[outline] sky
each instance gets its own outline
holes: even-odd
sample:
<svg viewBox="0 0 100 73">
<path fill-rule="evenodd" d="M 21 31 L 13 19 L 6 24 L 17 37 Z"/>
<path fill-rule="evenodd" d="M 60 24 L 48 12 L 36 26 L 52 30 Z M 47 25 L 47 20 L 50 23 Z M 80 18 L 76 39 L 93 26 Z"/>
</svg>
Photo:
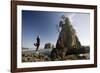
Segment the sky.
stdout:
<svg viewBox="0 0 100 73">
<path fill-rule="evenodd" d="M 56 45 L 56 42 L 58 38 L 59 33 L 58 33 L 57 29 L 57 25 L 61 19 L 61 16 L 64 15 L 68 17 L 69 17 L 69 18 L 71 22 L 71 23 L 76 31 L 76 33 L 82 45 L 89 45 L 90 33 L 90 14 L 86 13 L 82 13 L 70 12 L 54 12 L 48 11 L 50 12 L 46 11 L 36 11 L 22 10 L 22 47 L 27 48 L 35 48 L 33 44 L 37 41 L 36 40 L 37 35 L 40 35 L 40 48 L 44 48 L 45 43 L 51 43 L 55 45 Z"/>
</svg>

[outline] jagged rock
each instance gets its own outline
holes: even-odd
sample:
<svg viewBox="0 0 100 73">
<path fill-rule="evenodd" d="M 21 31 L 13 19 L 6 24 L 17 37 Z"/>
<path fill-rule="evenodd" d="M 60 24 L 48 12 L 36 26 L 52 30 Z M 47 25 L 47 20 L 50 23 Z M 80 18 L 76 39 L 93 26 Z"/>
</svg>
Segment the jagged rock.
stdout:
<svg viewBox="0 0 100 73">
<path fill-rule="evenodd" d="M 79 49 L 79 48 L 81 45 L 81 43 L 80 43 L 76 34 L 76 32 L 72 25 L 71 24 L 71 23 L 68 17 L 64 17 L 63 15 L 62 19 L 64 20 L 59 22 L 59 26 L 61 29 L 61 31 L 59 33 L 58 39 L 56 43 L 56 48 L 53 49 L 51 53 L 51 57 L 53 61 L 55 59 L 58 58 L 60 59 L 60 57 L 63 61 L 63 58 L 68 50 L 74 48 Z"/>
<path fill-rule="evenodd" d="M 56 44 L 56 48 L 68 48 L 66 49 L 70 48 L 74 48 L 73 47 L 79 48 L 81 45 L 76 34 L 76 32 L 72 25 L 71 24 L 71 23 L 68 17 L 67 17 L 63 20 L 65 21 L 60 21 L 59 26 L 60 28 L 61 26 L 61 31 L 60 31 L 58 39 Z M 66 23 L 63 23 L 64 22 Z"/>
</svg>

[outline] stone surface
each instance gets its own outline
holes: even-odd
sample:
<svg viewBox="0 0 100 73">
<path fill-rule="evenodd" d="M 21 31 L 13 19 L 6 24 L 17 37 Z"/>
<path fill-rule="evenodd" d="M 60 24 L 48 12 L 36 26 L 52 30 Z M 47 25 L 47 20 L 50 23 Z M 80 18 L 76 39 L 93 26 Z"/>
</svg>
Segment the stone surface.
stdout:
<svg viewBox="0 0 100 73">
<path fill-rule="evenodd" d="M 37 62 L 46 61 L 50 61 L 51 59 L 47 56 L 43 54 L 39 53 L 38 54 L 36 53 L 31 54 L 33 53 L 23 53 L 22 56 L 22 62 Z"/>
</svg>

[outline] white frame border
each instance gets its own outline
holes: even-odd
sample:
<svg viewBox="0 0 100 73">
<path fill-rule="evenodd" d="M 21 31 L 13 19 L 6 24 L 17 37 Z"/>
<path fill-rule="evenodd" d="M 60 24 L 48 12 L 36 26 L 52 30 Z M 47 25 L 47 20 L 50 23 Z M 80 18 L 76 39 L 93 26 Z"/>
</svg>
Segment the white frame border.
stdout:
<svg viewBox="0 0 100 73">
<path fill-rule="evenodd" d="M 17 45 L 18 43 L 17 48 L 17 68 L 26 68 L 30 67 L 28 68 L 33 67 L 44 67 L 53 66 L 57 66 L 72 65 L 79 65 L 90 64 L 94 64 L 94 10 L 92 9 L 85 9 L 71 8 L 62 8 L 58 7 L 60 8 L 54 7 L 48 7 L 40 6 L 42 7 L 38 6 L 28 6 L 18 5 L 17 8 Z M 90 35 L 90 49 L 91 47 L 90 52 L 90 60 L 74 60 L 72 61 L 73 60 L 69 61 L 59 61 L 45 62 L 38 62 L 24 63 L 20 62 L 22 61 L 21 48 L 21 34 L 22 34 L 21 30 L 22 26 L 21 27 L 22 23 L 22 17 L 20 16 L 22 16 L 21 12 L 23 11 L 21 10 L 26 10 L 41 11 L 49 11 L 64 12 L 79 12 L 86 13 L 90 13 L 90 26 L 91 24 L 90 28 L 90 32 L 91 30 Z"/>
</svg>

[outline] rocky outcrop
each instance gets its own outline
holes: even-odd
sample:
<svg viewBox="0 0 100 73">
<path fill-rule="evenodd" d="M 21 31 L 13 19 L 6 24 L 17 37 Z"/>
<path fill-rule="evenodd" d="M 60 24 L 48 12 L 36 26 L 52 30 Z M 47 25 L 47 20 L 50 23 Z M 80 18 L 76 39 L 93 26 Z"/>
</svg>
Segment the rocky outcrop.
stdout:
<svg viewBox="0 0 100 73">
<path fill-rule="evenodd" d="M 72 25 L 71 24 L 71 23 L 68 17 L 67 17 L 63 20 L 65 21 L 60 21 L 59 26 L 61 29 L 61 31 L 60 31 L 58 39 L 56 44 L 56 48 L 74 48 L 72 47 L 76 48 L 79 48 L 81 45 L 76 34 L 76 32 Z M 63 23 L 64 22 L 66 23 Z"/>
<path fill-rule="evenodd" d="M 50 49 L 54 48 L 54 45 L 50 43 L 46 43 L 44 47 L 44 49 Z"/>
<path fill-rule="evenodd" d="M 44 47 L 44 49 L 50 49 L 52 47 L 51 44 L 52 43 L 46 43 Z"/>
<path fill-rule="evenodd" d="M 59 59 L 63 59 L 65 55 L 68 50 L 73 48 L 74 49 L 79 49 L 81 46 L 80 40 L 79 42 L 77 35 L 76 36 L 76 32 L 71 23 L 68 17 L 64 17 L 64 15 L 62 18 L 63 20 L 59 22 L 59 26 L 61 29 L 61 31 L 59 33 L 58 39 L 56 43 L 56 48 L 53 49 L 51 53 L 51 56 L 52 60 L 55 60 L 55 58 Z"/>
</svg>

